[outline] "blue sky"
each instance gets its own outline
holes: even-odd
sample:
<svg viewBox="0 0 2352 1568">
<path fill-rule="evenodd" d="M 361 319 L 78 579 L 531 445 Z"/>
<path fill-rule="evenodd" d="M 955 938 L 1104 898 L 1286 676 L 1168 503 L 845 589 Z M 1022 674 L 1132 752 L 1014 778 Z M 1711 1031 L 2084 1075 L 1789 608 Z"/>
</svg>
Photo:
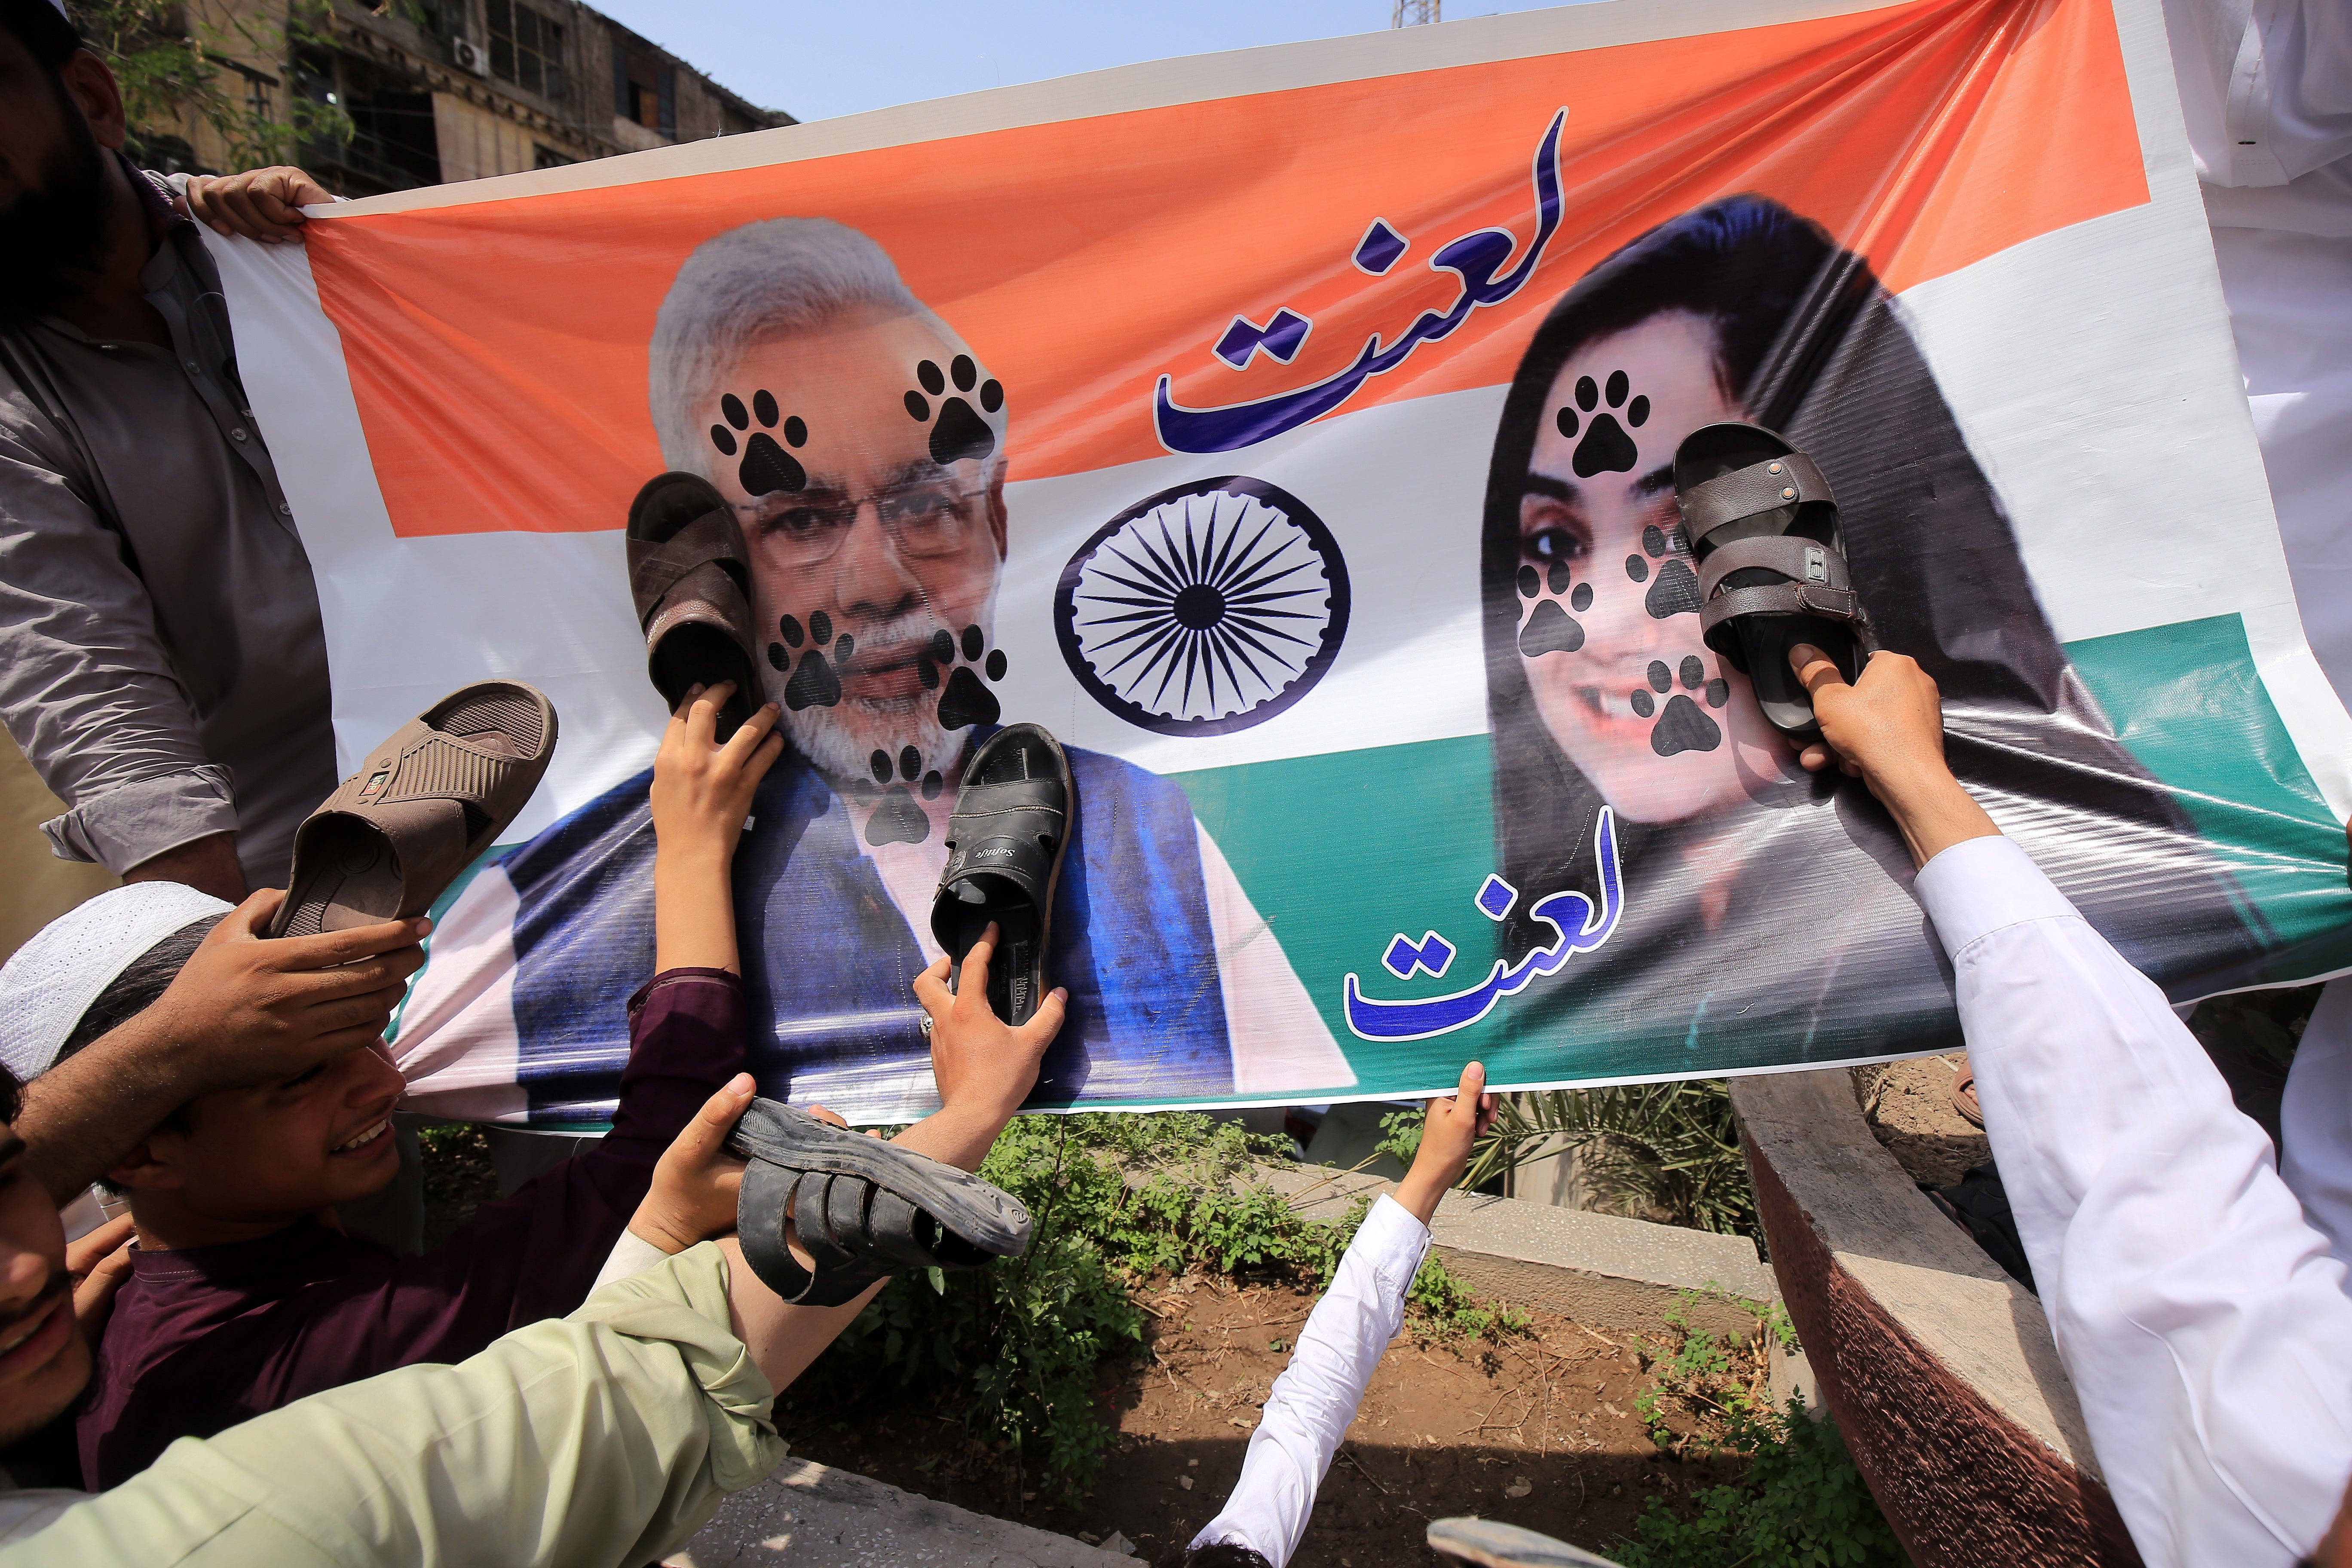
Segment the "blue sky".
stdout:
<svg viewBox="0 0 2352 1568">
<path fill-rule="evenodd" d="M 997 0 L 991 5 L 938 0 L 852 0 L 822 5 L 800 0 L 595 0 L 602 10 L 754 102 L 813 120 L 1160 58 L 1332 37 L 1385 28 L 1392 0 Z M 1539 8 L 1538 0 L 1446 0 L 1449 19 Z"/>
</svg>

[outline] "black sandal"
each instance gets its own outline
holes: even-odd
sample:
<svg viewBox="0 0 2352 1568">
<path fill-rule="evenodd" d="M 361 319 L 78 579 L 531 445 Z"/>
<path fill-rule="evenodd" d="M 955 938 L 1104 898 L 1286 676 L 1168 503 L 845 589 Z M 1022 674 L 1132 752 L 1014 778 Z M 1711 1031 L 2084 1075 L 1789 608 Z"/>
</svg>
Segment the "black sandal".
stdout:
<svg viewBox="0 0 2352 1568">
<path fill-rule="evenodd" d="M 1075 804 L 1074 779 L 1062 746 L 1041 726 L 1024 722 L 1002 729 L 981 744 L 969 763 L 947 831 L 948 860 L 935 892 L 931 921 L 933 935 L 950 960 L 950 984 L 960 982 L 961 960 L 993 921 L 1000 934 L 989 969 L 988 1002 L 995 1016 L 1016 1027 L 1032 1018 L 1045 994 L 1044 962 L 1049 941 L 1051 911 Z"/>
<path fill-rule="evenodd" d="M 1853 589 L 1841 544 L 1836 501 L 1826 480 L 1812 461 L 1777 434 L 1752 424 L 1719 423 L 1696 429 L 1679 447 L 1674 465 L 1676 491 L 1685 534 L 1699 567 L 1703 640 L 1750 680 L 1766 720 L 1794 738 L 1819 734 L 1812 704 L 1787 661 L 1790 648 L 1807 642 L 1825 651 L 1849 682 L 1859 679 L 1869 619 Z"/>
<path fill-rule="evenodd" d="M 845 1304 L 880 1279 L 915 1268 L 969 1269 L 1026 1248 L 1032 1219 L 1021 1202 L 972 1174 L 890 1142 L 839 1128 L 779 1102 L 755 1097 L 730 1135 L 730 1147 L 749 1162 L 739 1192 L 739 1240 L 745 1259 L 759 1278 L 788 1303 L 821 1307 Z M 795 1259 L 788 1244 L 788 1226 L 812 1258 L 814 1271 Z"/>
<path fill-rule="evenodd" d="M 633 598 L 646 641 L 648 676 L 673 713 L 690 688 L 733 680 L 736 689 L 719 714 L 716 739 L 724 742 L 764 700 L 757 666 L 745 547 L 732 509 L 708 480 L 688 472 L 669 472 L 646 482 L 629 508 L 625 547 Z"/>
</svg>

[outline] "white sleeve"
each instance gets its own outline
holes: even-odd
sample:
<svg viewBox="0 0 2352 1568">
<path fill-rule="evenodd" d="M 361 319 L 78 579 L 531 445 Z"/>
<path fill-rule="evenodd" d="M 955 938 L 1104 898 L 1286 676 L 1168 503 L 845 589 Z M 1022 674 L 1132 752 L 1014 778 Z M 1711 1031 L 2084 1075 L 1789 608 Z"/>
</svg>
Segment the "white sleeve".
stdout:
<svg viewBox="0 0 2352 1568">
<path fill-rule="evenodd" d="M 1226 1541 L 1248 1546 L 1281 1568 L 1296 1550 L 1313 1509 L 1316 1494 L 1385 1348 L 1402 1326 L 1406 1295 L 1429 1245 L 1430 1232 L 1409 1212 L 1385 1194 L 1375 1202 L 1299 1337 L 1289 1364 L 1276 1381 L 1247 1447 L 1243 1472 L 1223 1510 L 1192 1542 L 1192 1548 Z"/>
<path fill-rule="evenodd" d="M 2331 982 L 2323 992 L 2304 1033 L 2287 1078 L 2281 1110 L 2280 1174 L 2299 1202 L 2306 1220 L 2327 1239 L 2334 1258 L 2352 1268 L 2352 977 Z"/>
<path fill-rule="evenodd" d="M 614 1247 L 589 1292 L 590 1296 L 614 1280 L 634 1277 L 665 1261 L 672 1255 L 625 1228 Z"/>
<path fill-rule="evenodd" d="M 1211 835 L 1196 822 L 1196 836 L 1231 1046 L 1235 1092 L 1245 1095 L 1345 1089 L 1358 1079 L 1294 970 L 1271 926 L 1254 907 Z"/>
<path fill-rule="evenodd" d="M 2235 1109 L 2222 1079 L 2156 987 L 2124 962 L 2011 839 L 1996 836 L 1948 847 L 1919 873 L 1915 889 L 1954 964 L 1958 1007 L 1988 1132 L 2051 1326 L 2114 1500 L 2149 1568 L 2288 1564 L 2316 1545 L 2333 1517 L 2352 1468 L 2352 1302 L 2343 1292 L 2344 1271 L 2273 1167 L 2268 1138 Z"/>
</svg>

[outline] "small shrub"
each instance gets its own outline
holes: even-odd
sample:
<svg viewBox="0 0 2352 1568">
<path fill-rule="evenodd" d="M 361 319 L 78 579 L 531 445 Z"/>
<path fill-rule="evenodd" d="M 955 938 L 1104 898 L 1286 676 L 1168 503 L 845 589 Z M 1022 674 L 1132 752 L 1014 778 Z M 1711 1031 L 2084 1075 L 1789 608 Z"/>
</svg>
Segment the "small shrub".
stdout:
<svg viewBox="0 0 2352 1568">
<path fill-rule="evenodd" d="M 1780 1305 L 1741 1302 L 1758 1320 L 1748 1344 L 1722 1341 L 1690 1323 L 1687 1310 L 1699 1293 L 1685 1292 L 1682 1303 L 1664 1316 L 1675 1337 L 1641 1346 L 1654 1384 L 1634 1402 L 1655 1443 L 1679 1457 L 1746 1457 L 1749 1466 L 1740 1479 L 1696 1492 L 1682 1510 L 1654 1496 L 1631 1539 L 1615 1549 L 1623 1568 L 1711 1568 L 1736 1563 L 1744 1568 L 1904 1568 L 1907 1559 L 1851 1458 L 1832 1419 L 1812 1419 L 1800 1396 L 1775 1410 L 1765 1390 L 1768 1347 L 1798 1348 L 1793 1327 Z M 1739 1300 L 1721 1291 L 1710 1291 L 1712 1300 Z"/>
<path fill-rule="evenodd" d="M 1630 1540 L 1613 1549 L 1623 1568 L 1718 1568 L 1734 1563 L 1745 1568 L 1903 1568 L 1908 1561 L 1852 1460 L 1833 1421 L 1807 1415 L 1801 1398 L 1792 1398 L 1784 1411 L 1734 1415 L 1719 1445 L 1722 1450 L 1749 1456 L 1749 1468 L 1743 1479 L 1696 1493 L 1688 1518 L 1654 1496 Z"/>
</svg>

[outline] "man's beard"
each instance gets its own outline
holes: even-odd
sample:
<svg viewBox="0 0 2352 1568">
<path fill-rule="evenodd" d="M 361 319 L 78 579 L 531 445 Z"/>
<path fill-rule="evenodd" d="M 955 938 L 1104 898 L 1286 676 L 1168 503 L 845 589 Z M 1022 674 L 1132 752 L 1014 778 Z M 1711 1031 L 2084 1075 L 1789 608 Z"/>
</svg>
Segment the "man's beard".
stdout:
<svg viewBox="0 0 2352 1568">
<path fill-rule="evenodd" d="M 884 754 L 896 777 L 903 750 L 911 745 L 919 753 L 919 781 L 928 770 L 946 773 L 961 750 L 961 741 L 940 725 L 937 717 L 939 690 L 919 688 L 909 698 L 864 703 L 845 693 L 838 704 L 793 710 L 784 698 L 791 672 L 770 670 L 762 677 L 767 697 L 782 705 L 783 730 L 793 746 L 819 770 L 842 782 L 873 781 L 875 753 Z M 919 644 L 945 626 L 934 614 L 919 611 L 852 636 L 858 647 L 883 649 Z"/>
<path fill-rule="evenodd" d="M 21 328 L 82 291 L 95 276 L 106 247 L 110 194 L 105 178 L 104 153 L 79 110 L 59 90 L 67 142 L 44 166 L 38 184 L 27 189 L 0 213 L 0 331 Z"/>
</svg>

